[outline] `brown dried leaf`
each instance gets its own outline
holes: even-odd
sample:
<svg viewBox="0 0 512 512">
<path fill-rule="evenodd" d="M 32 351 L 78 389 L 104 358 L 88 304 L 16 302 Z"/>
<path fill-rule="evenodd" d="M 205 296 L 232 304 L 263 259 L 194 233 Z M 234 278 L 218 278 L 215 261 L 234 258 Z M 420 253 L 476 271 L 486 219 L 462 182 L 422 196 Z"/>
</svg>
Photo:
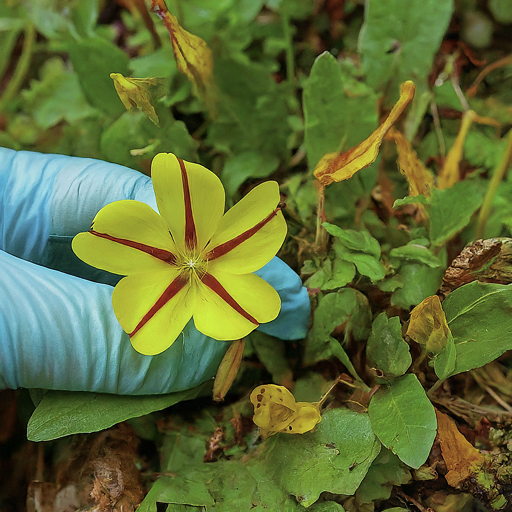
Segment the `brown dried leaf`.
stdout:
<svg viewBox="0 0 512 512">
<path fill-rule="evenodd" d="M 406 178 L 409 185 L 409 196 L 416 196 L 422 194 L 429 198 L 431 189 L 434 188 L 434 178 L 432 174 L 424 165 L 418 157 L 410 142 L 404 137 L 402 133 L 392 127 L 386 135 L 386 140 L 391 140 L 396 143 L 398 154 L 398 164 L 400 171 Z"/>
<path fill-rule="evenodd" d="M 483 282 L 506 284 L 512 283 L 512 239 L 506 238 L 493 238 L 485 240 L 478 240 L 466 246 L 460 254 L 452 262 L 449 268 L 446 270 L 441 288 L 441 293 L 444 297 L 461 286 L 476 280 Z"/>
<path fill-rule="evenodd" d="M 457 488 L 465 481 L 469 478 L 479 473 L 485 462 L 485 457 L 475 447 L 471 445 L 459 431 L 454 421 L 449 417 L 436 409 L 436 413 L 438 424 L 438 433 L 443 457 L 449 470 L 445 477 L 450 486 Z"/>
</svg>

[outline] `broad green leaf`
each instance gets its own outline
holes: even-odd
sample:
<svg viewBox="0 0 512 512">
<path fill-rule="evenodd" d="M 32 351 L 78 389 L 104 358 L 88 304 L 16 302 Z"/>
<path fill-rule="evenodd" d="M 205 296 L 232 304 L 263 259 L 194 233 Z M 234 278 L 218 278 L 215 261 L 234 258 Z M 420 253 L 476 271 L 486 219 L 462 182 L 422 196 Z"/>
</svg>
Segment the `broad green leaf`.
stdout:
<svg viewBox="0 0 512 512">
<path fill-rule="evenodd" d="M 143 153 L 143 157 L 148 160 L 154 157 L 157 153 L 166 152 L 172 152 L 187 160 L 196 161 L 196 154 L 197 142 L 191 137 L 182 121 L 167 120 L 164 124 L 161 118 L 162 127 L 158 128 L 141 111 L 125 112 L 103 132 L 101 139 L 101 147 L 106 159 L 112 162 L 131 167 L 136 166 L 137 158 L 132 155 L 131 151 L 143 148 L 149 149 Z M 154 144 L 155 139 L 159 140 L 159 144 Z"/>
<path fill-rule="evenodd" d="M 373 430 L 384 446 L 392 451 L 406 464 L 417 469 L 426 461 L 436 435 L 437 422 L 434 408 L 415 374 L 408 374 L 391 381 L 387 386 L 381 387 L 371 399 L 368 410 Z"/>
<path fill-rule="evenodd" d="M 85 99 L 76 74 L 67 70 L 63 61 L 59 57 L 46 60 L 40 71 L 40 81 L 33 80 L 30 84 L 30 89 L 22 91 L 23 104 L 26 110 L 31 113 L 39 126 L 45 129 L 55 125 L 64 120 L 72 124 L 91 116 L 97 116 L 101 113 L 90 106 Z"/>
<path fill-rule="evenodd" d="M 123 112 L 124 107 L 116 92 L 110 76 L 112 72 L 128 75 L 128 56 L 117 46 L 103 39 L 97 37 L 67 42 L 64 47 L 68 52 L 74 68 L 77 74 L 83 91 L 89 102 L 109 115 L 114 116 Z"/>
<path fill-rule="evenodd" d="M 494 18 L 500 23 L 504 24 L 508 24 L 512 23 L 512 0 L 489 0 L 488 6 Z"/>
<path fill-rule="evenodd" d="M 221 98 L 218 106 L 219 112 L 214 123 L 208 128 L 207 142 L 222 152 L 236 154 L 246 151 L 254 151 L 284 159 L 288 159 L 287 140 L 292 131 L 287 121 L 289 110 L 287 105 L 288 91 L 285 84 L 276 84 L 272 77 L 272 69 L 261 64 L 244 59 L 234 60 L 220 58 L 215 61 L 215 79 L 221 93 Z"/>
<path fill-rule="evenodd" d="M 415 263 L 401 265 L 397 278 L 399 277 L 404 286 L 394 291 L 391 300 L 391 304 L 402 308 L 407 309 L 418 304 L 427 297 L 435 294 L 438 290 L 441 284 L 444 273 L 444 267 L 432 268 L 426 265 Z"/>
<path fill-rule="evenodd" d="M 416 196 L 408 196 L 401 199 L 397 199 L 395 200 L 393 205 L 393 209 L 403 206 L 411 204 L 427 204 L 430 202 L 429 201 L 424 195 L 420 194 Z"/>
<path fill-rule="evenodd" d="M 353 263 L 339 259 L 335 259 L 332 266 L 332 272 L 328 280 L 320 287 L 324 291 L 328 291 L 343 287 L 352 281 L 356 273 L 356 269 Z"/>
<path fill-rule="evenodd" d="M 188 478 L 179 476 L 174 478 L 163 476 L 157 480 L 144 500 L 137 509 L 140 512 L 157 512 L 156 502 L 184 505 L 202 507 L 210 507 L 215 505 L 215 501 L 210 494 L 204 481 L 199 479 L 195 480 Z"/>
<path fill-rule="evenodd" d="M 371 315 L 367 299 L 359 292 L 351 288 L 342 288 L 338 292 L 325 295 L 319 302 L 314 315 L 313 326 L 309 333 L 306 341 L 305 360 L 306 365 L 313 364 L 317 361 L 330 358 L 332 354 L 331 345 L 332 341 L 339 345 L 339 343 L 331 337 L 331 333 L 339 326 L 347 322 L 346 329 L 353 332 L 355 339 L 364 339 L 368 334 Z"/>
<path fill-rule="evenodd" d="M 387 449 L 383 448 L 370 467 L 367 474 L 356 492 L 356 501 L 359 506 L 366 503 L 371 503 L 377 500 L 388 499 L 390 496 L 394 486 L 408 483 L 411 479 L 411 473 L 404 463 L 395 455 Z"/>
<path fill-rule="evenodd" d="M 336 237 L 345 248 L 352 251 L 356 251 L 371 255 L 375 258 L 379 258 L 381 253 L 380 246 L 377 240 L 371 236 L 368 231 L 359 231 L 348 229 L 343 229 L 338 226 L 325 222 L 322 225 L 328 233 Z"/>
<path fill-rule="evenodd" d="M 106 429 L 120 422 L 171 406 L 181 401 L 193 399 L 206 388 L 202 385 L 189 390 L 163 395 L 137 396 L 129 396 L 91 393 L 87 392 L 48 391 L 43 398 L 30 418 L 27 429 L 27 438 L 32 441 L 46 441 L 73 434 L 94 432 Z"/>
<path fill-rule="evenodd" d="M 312 505 L 323 491 L 332 493 L 350 495 L 354 494 L 380 450 L 380 444 L 373 433 L 368 415 L 340 408 L 327 411 L 323 416 L 315 431 L 307 434 L 292 436 L 278 435 L 268 441 L 263 460 L 273 472 L 275 481 L 291 494 L 305 507 Z"/>
<path fill-rule="evenodd" d="M 274 384 L 282 384 L 284 379 L 293 379 L 292 373 L 286 358 L 286 347 L 284 341 L 273 337 L 259 331 L 253 331 L 249 336 L 253 347 L 258 357 L 258 358 L 272 376 Z"/>
<path fill-rule="evenodd" d="M 397 258 L 422 263 L 432 268 L 441 267 L 441 262 L 438 257 L 433 254 L 427 247 L 412 242 L 404 246 L 395 248 L 390 251 L 389 256 Z"/>
<path fill-rule="evenodd" d="M 372 333 L 367 342 L 366 352 L 369 364 L 373 367 L 380 370 L 388 377 L 396 377 L 404 374 L 412 363 L 412 358 L 410 354 L 408 344 L 403 340 L 401 332 L 401 325 L 399 317 L 393 317 L 388 319 L 386 313 L 381 313 L 374 321 L 372 327 Z"/>
<path fill-rule="evenodd" d="M 365 4 L 365 17 L 359 40 L 359 50 L 362 59 L 363 69 L 369 85 L 376 90 L 385 90 L 387 85 L 391 82 L 391 93 L 388 97 L 388 101 L 392 102 L 396 101 L 400 84 L 406 80 L 413 80 L 421 89 L 425 85 L 432 66 L 434 57 L 439 48 L 451 18 L 453 7 L 453 0 L 410 0 L 405 9 L 402 0 L 367 0 Z"/>
<path fill-rule="evenodd" d="M 246 179 L 251 178 L 266 178 L 272 174 L 277 168 L 279 164 L 279 160 L 277 156 L 255 151 L 245 151 L 228 157 L 224 165 L 221 175 L 222 180 L 228 194 L 233 196 Z"/>
<path fill-rule="evenodd" d="M 320 269 L 314 272 L 312 276 L 308 278 L 304 285 L 309 288 L 319 288 L 323 291 L 329 291 L 344 287 L 347 284 L 354 278 L 356 270 L 354 265 L 350 262 L 336 258 L 333 263 L 330 259 L 326 259 Z M 308 273 L 303 268 L 302 273 Z"/>
<path fill-rule="evenodd" d="M 435 372 L 437 376 L 440 380 L 444 380 L 451 375 L 455 368 L 456 360 L 456 351 L 453 337 L 451 333 L 449 333 L 448 339 L 445 347 L 436 356 L 433 362 Z"/>
<path fill-rule="evenodd" d="M 356 267 L 359 273 L 368 277 L 373 281 L 378 281 L 384 278 L 386 274 L 386 269 L 379 259 L 372 255 L 360 252 L 351 251 L 350 249 L 346 249 L 337 239 L 334 244 L 334 249 L 338 258 L 343 259 L 341 260 L 352 262 Z"/>
<path fill-rule="evenodd" d="M 483 196 L 484 188 L 479 181 L 468 180 L 455 183 L 452 187 L 443 190 L 433 189 L 430 202 L 430 235 L 432 246 L 436 247 L 441 245 L 447 241 L 464 228 L 469 222 L 471 216 L 481 204 Z"/>
<path fill-rule="evenodd" d="M 450 293 L 443 303 L 446 318 L 454 339 L 456 353 L 455 367 L 449 376 L 480 367 L 494 360 L 507 350 L 512 349 L 512 338 L 510 334 L 512 330 L 512 287 L 505 285 L 486 283 L 476 281 L 461 287 Z"/>
<path fill-rule="evenodd" d="M 307 510 L 313 512 L 345 512 L 345 509 L 339 504 L 333 501 L 329 501 L 327 502 L 322 502 L 313 505 Z"/>
<path fill-rule="evenodd" d="M 346 150 L 364 140 L 377 126 L 376 96 L 373 90 L 363 84 L 350 79 L 348 71 L 343 72 L 339 62 L 329 52 L 324 52 L 314 62 L 303 96 L 303 104 L 305 119 L 305 139 L 307 155 L 310 169 L 314 169 L 319 160 L 326 154 L 340 150 L 342 145 Z"/>
</svg>

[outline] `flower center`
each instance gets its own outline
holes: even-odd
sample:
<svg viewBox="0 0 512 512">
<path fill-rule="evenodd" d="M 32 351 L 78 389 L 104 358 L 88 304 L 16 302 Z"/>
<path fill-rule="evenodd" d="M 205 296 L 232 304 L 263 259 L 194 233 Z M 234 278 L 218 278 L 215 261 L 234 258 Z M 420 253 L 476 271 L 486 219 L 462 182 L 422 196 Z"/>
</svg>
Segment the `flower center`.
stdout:
<svg viewBox="0 0 512 512">
<path fill-rule="evenodd" d="M 208 263 L 203 254 L 197 254 L 190 252 L 186 252 L 186 253 L 178 255 L 175 264 L 181 271 L 182 274 L 186 274 L 187 277 L 190 278 L 194 275 L 197 275 L 197 277 L 202 278 L 207 271 Z"/>
</svg>

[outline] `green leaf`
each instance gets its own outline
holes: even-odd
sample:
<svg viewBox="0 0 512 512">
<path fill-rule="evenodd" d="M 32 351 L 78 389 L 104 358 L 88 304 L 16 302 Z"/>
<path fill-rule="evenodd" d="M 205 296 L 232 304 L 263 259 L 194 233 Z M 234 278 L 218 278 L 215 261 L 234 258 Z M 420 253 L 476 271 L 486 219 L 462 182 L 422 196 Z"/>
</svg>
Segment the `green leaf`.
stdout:
<svg viewBox="0 0 512 512">
<path fill-rule="evenodd" d="M 128 56 L 117 46 L 101 38 L 89 38 L 66 43 L 64 47 L 68 52 L 74 68 L 78 76 L 82 89 L 90 104 L 102 110 L 107 114 L 114 116 L 122 113 L 125 109 L 117 94 L 113 83 L 110 77 L 110 73 L 115 72 L 128 76 Z"/>
<path fill-rule="evenodd" d="M 128 396 L 90 393 L 86 392 L 48 391 L 39 404 L 30 418 L 27 429 L 27 438 L 32 441 L 46 441 L 73 434 L 95 432 L 108 428 L 120 422 L 171 406 L 181 401 L 193 399 L 202 392 L 206 386 L 202 385 L 189 390 L 163 395 L 137 396 Z"/>
<path fill-rule="evenodd" d="M 471 216 L 481 204 L 485 188 L 482 186 L 481 182 L 472 180 L 466 180 L 456 183 L 450 188 L 441 190 L 437 189 L 433 189 L 430 203 L 430 235 L 432 246 L 436 247 L 441 245 L 447 241 L 460 231 L 469 223 Z"/>
<path fill-rule="evenodd" d="M 273 337 L 259 331 L 253 331 L 249 336 L 253 347 L 258 357 L 258 358 L 272 376 L 274 384 L 281 384 L 283 380 L 293 378 L 286 356 L 286 347 L 284 341 Z"/>
<path fill-rule="evenodd" d="M 196 151 L 198 144 L 190 135 L 182 121 L 167 120 L 160 128 L 154 125 L 145 114 L 137 110 L 132 112 L 125 112 L 102 133 L 101 140 L 101 148 L 106 159 L 112 162 L 134 168 L 139 159 L 131 154 L 132 150 L 147 148 L 148 152 L 144 153 L 143 158 L 150 159 L 160 152 L 171 152 L 186 160 L 193 161 L 197 160 Z M 155 139 L 160 140 L 159 144 L 151 146 Z"/>
<path fill-rule="evenodd" d="M 30 84 L 30 89 L 22 91 L 23 104 L 26 110 L 31 113 L 39 126 L 45 129 L 55 125 L 64 120 L 72 124 L 91 116 L 98 116 L 99 112 L 88 104 L 82 91 L 76 74 L 67 70 L 63 61 L 59 57 L 46 60 L 40 71 L 40 81 L 33 80 Z"/>
<path fill-rule="evenodd" d="M 323 226 L 329 234 L 335 236 L 337 240 L 335 241 L 333 246 L 337 256 L 340 260 L 353 263 L 357 268 L 360 274 L 367 276 L 373 281 L 377 281 L 383 279 L 386 273 L 386 269 L 380 261 L 380 256 L 381 252 L 379 242 L 366 231 L 358 231 L 347 229 L 343 229 L 338 226 L 325 222 L 324 221 Z"/>
<path fill-rule="evenodd" d="M 412 363 L 412 358 L 409 351 L 409 346 L 403 339 L 401 333 L 401 325 L 399 317 L 393 317 L 388 319 L 386 313 L 381 313 L 374 321 L 372 327 L 372 333 L 367 343 L 366 352 L 369 363 L 371 366 L 380 370 L 388 377 L 396 377 L 404 374 Z"/>
<path fill-rule="evenodd" d="M 393 205 L 393 209 L 395 209 L 399 207 L 411 204 L 429 204 L 429 200 L 422 194 L 420 194 L 416 196 L 408 196 L 401 199 L 397 199 L 395 200 Z"/>
<path fill-rule="evenodd" d="M 404 246 L 395 248 L 390 251 L 389 256 L 397 258 L 422 263 L 432 268 L 436 268 L 441 266 L 441 262 L 438 257 L 433 254 L 427 247 L 413 242 L 412 242 Z"/>
<path fill-rule="evenodd" d="M 359 252 L 352 251 L 343 246 L 337 239 L 333 246 L 336 253 L 337 257 L 345 261 L 352 262 L 356 267 L 359 273 L 368 277 L 373 281 L 378 281 L 384 278 L 386 274 L 386 269 L 379 259 L 372 255 Z"/>
<path fill-rule="evenodd" d="M 233 196 L 241 185 L 249 178 L 265 178 L 271 175 L 277 168 L 279 164 L 279 159 L 274 155 L 253 151 L 245 151 L 228 157 L 223 168 L 221 175 L 222 180 L 229 195 Z"/>
<path fill-rule="evenodd" d="M 367 474 L 363 480 L 356 493 L 356 501 L 359 506 L 366 503 L 371 503 L 376 500 L 389 499 L 394 486 L 405 484 L 411 480 L 411 475 L 409 470 L 400 460 L 397 456 L 387 449 L 383 448 L 370 467 Z"/>
<path fill-rule="evenodd" d="M 456 353 L 455 367 L 449 376 L 480 367 L 494 360 L 507 350 L 512 349 L 512 338 L 510 334 L 512 330 L 512 287 L 508 285 L 475 282 L 460 287 L 451 293 L 443 302 L 443 306 L 448 324 L 454 339 Z"/>
<path fill-rule="evenodd" d="M 393 306 L 398 306 L 404 309 L 409 309 L 410 306 L 414 306 L 418 304 L 427 297 L 435 294 L 440 287 L 444 273 L 444 267 L 433 268 L 425 265 L 414 263 L 401 265 L 398 276 L 403 284 L 403 287 L 395 290 L 390 301 Z"/>
<path fill-rule="evenodd" d="M 351 79 L 349 73 L 343 72 L 337 60 L 329 52 L 324 52 L 314 62 L 303 96 L 303 104 L 305 119 L 305 141 L 309 167 L 313 169 L 321 158 L 328 153 L 342 150 L 342 145 L 345 150 L 356 145 L 370 135 L 377 126 L 378 121 L 375 108 L 377 97 L 372 89 L 363 84 Z"/>
<path fill-rule="evenodd" d="M 322 420 L 314 432 L 294 436 L 278 435 L 268 440 L 263 460 L 272 471 L 277 482 L 288 492 L 293 495 L 305 507 L 312 505 L 324 491 L 336 494 L 350 495 L 354 494 L 380 450 L 380 444 L 373 433 L 368 415 L 340 408 L 328 411 L 322 416 Z"/>
<path fill-rule="evenodd" d="M 445 347 L 437 354 L 434 360 L 434 369 L 437 376 L 440 380 L 444 380 L 451 375 L 455 368 L 456 360 L 456 350 L 453 335 L 449 332 L 447 343 Z"/>
<path fill-rule="evenodd" d="M 200 507 L 210 507 L 215 505 L 215 501 L 210 494 L 204 481 L 199 479 L 195 480 L 183 477 L 176 477 L 172 478 L 164 476 L 157 480 L 144 500 L 137 509 L 140 512 L 157 512 L 156 502 L 185 505 Z"/>
<path fill-rule="evenodd" d="M 343 287 L 352 281 L 356 273 L 356 269 L 353 263 L 339 259 L 335 259 L 332 266 L 332 273 L 328 279 L 320 288 L 324 291 L 328 291 Z"/>
<path fill-rule="evenodd" d="M 336 237 L 345 248 L 352 251 L 357 251 L 371 255 L 376 258 L 380 257 L 381 252 L 379 243 L 376 239 L 372 237 L 368 231 L 359 231 L 348 229 L 343 229 L 336 225 L 325 222 L 322 225 L 328 233 Z"/>
<path fill-rule="evenodd" d="M 384 446 L 391 450 L 406 464 L 417 469 L 426 461 L 436 435 L 437 422 L 434 408 L 417 378 L 415 374 L 407 374 L 390 382 L 388 386 L 381 387 L 371 399 L 368 410 L 373 430 Z"/>
<path fill-rule="evenodd" d="M 495 20 L 503 24 L 508 24 L 512 23 L 512 0 L 489 0 L 488 6 Z"/>
<path fill-rule="evenodd" d="M 359 50 L 362 59 L 363 69 L 369 85 L 376 90 L 385 90 L 387 85 L 391 82 L 391 93 L 387 99 L 393 104 L 398 97 L 399 85 L 406 80 L 411 80 L 416 83 L 417 87 L 426 85 L 427 77 L 432 67 L 434 57 L 443 39 L 453 11 L 453 0 L 409 0 L 405 9 L 402 0 L 367 0 L 365 4 L 365 17 L 359 40 Z"/>
</svg>

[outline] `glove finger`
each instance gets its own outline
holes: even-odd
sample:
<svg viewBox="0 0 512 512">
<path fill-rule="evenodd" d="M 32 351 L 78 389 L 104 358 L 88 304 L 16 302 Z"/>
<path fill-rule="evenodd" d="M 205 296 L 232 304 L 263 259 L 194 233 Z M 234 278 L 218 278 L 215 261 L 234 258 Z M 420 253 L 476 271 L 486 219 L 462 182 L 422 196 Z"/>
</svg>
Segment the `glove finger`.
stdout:
<svg viewBox="0 0 512 512">
<path fill-rule="evenodd" d="M 95 215 L 102 207 L 111 202 L 123 199 L 136 199 L 147 203 L 156 209 L 154 194 L 150 178 L 138 172 L 116 164 L 107 163 L 93 159 L 44 154 L 0 148 L 0 190 L 4 191 L 0 196 L 0 209 L 3 213 L 0 223 L 0 249 L 27 260 L 46 265 L 54 259 L 57 263 L 50 265 L 55 268 L 66 259 L 60 255 L 51 256 L 48 241 L 57 248 L 61 245 L 69 245 L 69 239 L 79 232 L 88 230 Z"/>
<path fill-rule="evenodd" d="M 172 392 L 191 388 L 213 377 L 229 343 L 213 340 L 199 333 L 191 321 L 172 347 L 158 356 L 144 356 L 134 350 L 114 315 L 111 304 L 112 287 L 94 283 L 32 264 L 0 251 L 0 296 L 2 300 L 0 311 L 0 387 L 16 388 L 20 387 L 87 391 L 122 394 L 151 394 Z"/>
</svg>

